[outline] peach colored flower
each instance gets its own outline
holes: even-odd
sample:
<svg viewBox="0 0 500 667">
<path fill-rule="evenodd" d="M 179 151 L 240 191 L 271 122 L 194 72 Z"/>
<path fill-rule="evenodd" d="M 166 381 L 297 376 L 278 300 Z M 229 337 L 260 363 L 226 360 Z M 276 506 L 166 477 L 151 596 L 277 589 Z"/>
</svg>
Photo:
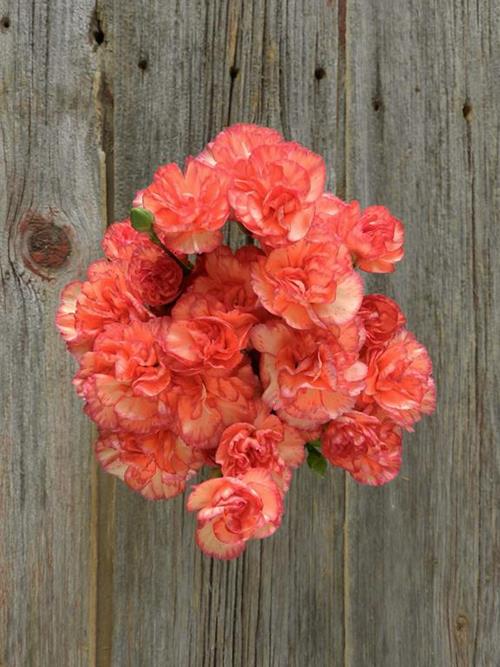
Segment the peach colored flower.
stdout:
<svg viewBox="0 0 500 667">
<path fill-rule="evenodd" d="M 155 216 L 154 229 L 163 244 L 176 253 L 198 253 L 211 251 L 221 243 L 222 237 L 220 230 L 228 218 L 229 208 L 227 197 L 227 183 L 223 174 L 198 161 L 192 159 L 187 162 L 184 174 L 175 163 L 160 167 L 154 175 L 153 182 L 142 194 L 143 205 Z"/>
<path fill-rule="evenodd" d="M 362 320 L 366 334 L 366 344 L 371 347 L 376 346 L 383 345 L 406 323 L 406 319 L 398 305 L 395 301 L 381 294 L 369 294 L 364 297 L 362 303 L 359 313 Z"/>
<path fill-rule="evenodd" d="M 316 428 L 353 407 L 357 396 L 365 387 L 366 365 L 359 360 L 356 353 L 350 354 L 341 349 L 334 338 L 319 330 L 311 332 L 293 330 L 278 319 L 262 324 L 256 325 L 251 333 L 252 345 L 261 353 L 260 364 L 260 377 L 264 388 L 263 399 L 271 409 L 276 410 L 281 418 L 292 425 L 305 430 Z"/>
<path fill-rule="evenodd" d="M 196 539 L 198 545 L 207 555 L 222 559 L 235 558 L 243 552 L 249 539 L 259 539 L 271 535 L 280 524 L 283 511 L 283 506 L 281 493 L 268 471 L 261 469 L 251 469 L 242 478 L 226 477 L 208 480 L 194 487 L 187 504 L 188 511 L 198 511 Z"/>
<path fill-rule="evenodd" d="M 404 228 L 402 223 L 398 220 L 383 206 L 370 206 L 363 211 L 360 219 L 349 238 L 352 239 L 352 249 L 356 256 L 359 268 L 368 272 L 380 273 L 393 272 L 395 268 L 394 264 L 402 259 L 404 252 L 403 246 L 404 240 Z"/>
<path fill-rule="evenodd" d="M 217 446 L 223 430 L 233 422 L 252 421 L 255 416 L 255 401 L 257 397 L 258 381 L 249 364 L 238 367 L 230 377 L 219 376 L 209 373 L 190 375 L 175 375 L 172 389 L 168 392 L 168 400 L 175 417 L 172 428 L 188 445 L 204 449 L 211 449 Z"/>
<path fill-rule="evenodd" d="M 169 358 L 169 364 L 176 372 L 186 374 L 198 374 L 203 371 L 226 375 L 242 362 L 243 356 L 241 351 L 246 343 L 246 339 L 241 339 L 234 328 L 230 324 L 219 317 L 208 316 L 184 320 L 173 319 L 162 339 L 162 345 Z"/>
<path fill-rule="evenodd" d="M 345 246 L 334 242 L 326 243 L 309 243 L 304 240 L 291 245 L 273 250 L 267 258 L 262 258 L 254 267 L 252 284 L 264 307 L 270 312 L 281 317 L 292 327 L 299 329 L 309 329 L 317 326 L 327 328 L 333 325 L 344 325 L 353 319 L 360 307 L 363 296 L 363 281 L 353 269 L 349 253 Z"/>
<path fill-rule="evenodd" d="M 179 264 L 156 245 L 152 244 L 145 246 L 140 246 L 135 249 L 131 256 L 128 268 L 128 279 L 131 284 L 135 285 L 142 301 L 149 306 L 159 306 L 170 303 L 179 295 L 183 278 L 183 272 Z"/>
<path fill-rule="evenodd" d="M 171 498 L 183 492 L 185 488 L 185 482 L 203 466 L 204 458 L 200 451 L 187 446 L 182 440 L 169 431 L 158 431 L 154 433 L 143 435 L 124 433 L 102 433 L 96 443 L 95 450 L 98 461 L 106 471 L 117 476 L 133 489 L 149 499 L 155 500 Z"/>
<path fill-rule="evenodd" d="M 264 312 L 252 287 L 251 280 L 251 272 L 259 258 L 263 256 L 262 251 L 253 246 L 245 246 L 234 252 L 228 247 L 224 245 L 203 256 L 197 268 L 200 272 L 189 287 L 188 292 L 218 300 L 224 307 L 219 309 L 228 312 L 234 310 L 253 314 L 260 318 Z"/>
<path fill-rule="evenodd" d="M 213 141 L 209 143 L 205 149 L 196 159 L 210 166 L 219 166 L 230 172 L 239 160 L 248 159 L 254 149 L 260 146 L 281 143 L 284 139 L 278 131 L 269 128 L 251 124 L 236 124 L 221 131 Z"/>
<path fill-rule="evenodd" d="M 200 318 L 214 318 L 223 322 L 230 327 L 239 342 L 240 349 L 243 349 L 247 344 L 249 331 L 257 321 L 257 317 L 249 312 L 245 312 L 237 308 L 228 311 L 225 302 L 217 298 L 214 294 L 208 293 L 203 295 L 193 291 L 189 291 L 180 297 L 171 311 L 172 319 L 176 321 L 188 321 L 196 320 Z M 224 299 L 224 295 L 220 293 L 220 299 Z"/>
<path fill-rule="evenodd" d="M 283 491 L 288 489 L 291 476 L 290 468 L 299 466 L 304 461 L 304 439 L 297 430 L 284 423 L 275 415 L 270 414 L 268 409 L 262 404 L 253 423 L 244 422 L 234 423 L 227 427 L 223 433 L 216 453 L 215 460 L 220 466 L 224 476 L 242 477 L 250 468 L 264 468 L 271 471 L 275 482 Z"/>
<path fill-rule="evenodd" d="M 370 415 L 357 411 L 351 411 L 342 415 L 330 423 L 321 438 L 322 444 L 321 451 L 332 465 L 341 467 L 348 471 L 355 480 L 361 483 L 375 486 L 382 485 L 392 480 L 399 472 L 401 465 L 402 450 L 401 443 L 401 429 L 392 421 L 388 419 L 382 421 L 375 416 Z"/>
<path fill-rule="evenodd" d="M 410 431 L 414 422 L 418 421 L 422 415 L 432 413 L 435 408 L 435 385 L 432 376 L 432 363 L 426 348 L 418 342 L 413 334 L 403 328 L 398 331 L 383 347 L 367 348 L 363 356 L 368 368 L 366 387 L 359 399 L 360 406 L 374 402 L 398 424 Z"/>
<path fill-rule="evenodd" d="M 105 233 L 101 244 L 106 257 L 111 260 L 128 262 L 133 252 L 140 246 L 155 246 L 146 234 L 139 232 L 132 227 L 129 219 L 113 223 L 108 227 Z"/>
<path fill-rule="evenodd" d="M 77 328 L 76 317 L 77 300 L 81 292 L 82 285 L 82 281 L 74 281 L 67 284 L 60 293 L 60 300 L 55 320 L 56 326 L 63 339 L 64 339 L 70 352 L 77 357 L 90 350 L 93 342 L 93 338 L 84 336 Z"/>
<path fill-rule="evenodd" d="M 130 285 L 125 274 L 119 264 L 101 260 L 92 264 L 89 268 L 87 281 L 70 283 L 62 292 L 56 318 L 56 324 L 70 351 L 78 357 L 85 352 L 91 350 L 95 339 L 108 324 L 117 323 L 128 323 L 136 320 L 145 321 L 151 318 L 151 314 L 141 302 L 138 294 Z"/>
<path fill-rule="evenodd" d="M 158 343 L 162 330 L 167 324 L 168 318 L 156 318 L 146 323 L 134 322 L 128 325 L 118 324 L 109 324 L 97 338 L 92 352 L 88 352 L 81 358 L 81 365 L 74 381 L 77 391 L 86 401 L 86 411 L 101 429 L 114 432 L 123 431 L 144 434 L 169 427 L 173 417 L 167 402 L 168 390 L 171 383 L 171 373 L 165 362 L 165 354 Z"/>
<path fill-rule="evenodd" d="M 338 238 L 348 247 L 358 267 L 364 271 L 378 273 L 394 272 L 394 264 L 403 258 L 404 252 L 403 246 L 404 240 L 404 228 L 402 223 L 392 215 L 384 206 L 371 206 L 362 211 L 357 201 L 346 203 L 327 192 L 317 203 L 315 217 L 307 238 L 313 241 L 323 241 L 333 238 Z"/>
<path fill-rule="evenodd" d="M 284 142 L 279 144 L 258 147 L 253 151 L 248 160 L 242 160 L 236 164 L 232 183 L 228 193 L 230 203 L 237 221 L 242 223 L 255 237 L 268 247 L 280 247 L 299 240 L 305 236 L 313 220 L 315 204 L 323 191 L 325 180 L 325 167 L 322 157 L 293 142 Z"/>
<path fill-rule="evenodd" d="M 316 202 L 314 219 L 306 237 L 307 241 L 319 243 L 339 242 L 343 240 L 345 236 L 343 232 L 343 218 L 349 211 L 349 204 L 329 192 L 325 192 Z"/>
</svg>

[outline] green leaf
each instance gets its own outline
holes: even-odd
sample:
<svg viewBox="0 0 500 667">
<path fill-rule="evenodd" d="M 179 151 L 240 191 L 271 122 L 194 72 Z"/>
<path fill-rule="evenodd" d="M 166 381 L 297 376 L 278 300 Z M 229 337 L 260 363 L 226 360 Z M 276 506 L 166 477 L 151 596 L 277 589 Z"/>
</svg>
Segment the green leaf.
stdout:
<svg viewBox="0 0 500 667">
<path fill-rule="evenodd" d="M 321 441 L 318 437 L 318 439 L 308 442 L 307 445 L 309 445 L 315 448 L 320 449 L 321 447 Z"/>
<path fill-rule="evenodd" d="M 130 213 L 131 223 L 133 228 L 140 232 L 151 233 L 154 220 L 153 214 L 147 210 L 142 208 L 133 208 Z"/>
<path fill-rule="evenodd" d="M 207 474 L 208 479 L 220 478 L 223 476 L 222 473 L 221 469 L 218 467 L 214 467 L 216 468 L 209 468 L 208 471 L 208 476 Z"/>
<path fill-rule="evenodd" d="M 325 458 L 319 450 L 317 449 L 315 444 L 311 443 L 307 443 L 306 448 L 308 452 L 307 461 L 309 468 L 322 477 L 324 477 L 326 473 L 327 467 L 327 462 Z"/>
</svg>

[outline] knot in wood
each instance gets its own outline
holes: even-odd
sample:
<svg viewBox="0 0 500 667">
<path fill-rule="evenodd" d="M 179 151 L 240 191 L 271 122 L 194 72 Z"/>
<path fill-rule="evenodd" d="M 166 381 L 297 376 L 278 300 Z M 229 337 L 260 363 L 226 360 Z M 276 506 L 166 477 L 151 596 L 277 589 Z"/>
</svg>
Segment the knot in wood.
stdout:
<svg viewBox="0 0 500 667">
<path fill-rule="evenodd" d="M 51 270 L 57 270 L 64 265 L 71 253 L 71 243 L 68 233 L 65 228 L 55 224 L 53 220 L 39 213 L 33 212 L 28 212 L 21 223 L 21 232 L 25 239 L 25 264 L 37 274 L 36 267 Z"/>
</svg>

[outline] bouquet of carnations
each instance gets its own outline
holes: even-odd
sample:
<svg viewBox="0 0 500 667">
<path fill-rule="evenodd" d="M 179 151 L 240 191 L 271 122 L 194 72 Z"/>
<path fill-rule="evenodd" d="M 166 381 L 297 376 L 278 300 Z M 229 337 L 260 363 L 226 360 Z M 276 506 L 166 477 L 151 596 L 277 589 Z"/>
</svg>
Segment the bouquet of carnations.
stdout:
<svg viewBox="0 0 500 667">
<path fill-rule="evenodd" d="M 382 485 L 396 477 L 401 465 L 402 433 L 436 406 L 430 355 L 405 327 L 406 319 L 395 301 L 381 294 L 365 294 L 359 271 L 389 273 L 403 256 L 403 224 L 380 205 L 361 209 L 357 201 L 347 203 L 325 190 L 324 159 L 297 143 L 285 141 L 277 131 L 253 125 L 235 125 L 221 132 L 197 157 L 188 159 L 183 171 L 175 163 L 159 167 L 150 186 L 137 193 L 129 219 L 110 225 L 102 242 L 105 257 L 90 265 L 86 280 L 69 283 L 62 293 L 56 325 L 79 365 L 73 384 L 100 432 L 94 449 L 101 466 L 148 499 L 163 500 L 183 493 L 187 482 L 206 465 L 205 480 L 191 488 L 186 508 L 197 513 L 197 543 L 206 554 L 227 560 L 241 554 L 249 540 L 267 537 L 279 527 L 293 470 L 305 462 L 323 476 L 328 463 L 345 469 L 360 484 Z M 223 241 L 222 229 L 225 224 L 241 226 L 249 242 L 234 253 Z"/>
</svg>

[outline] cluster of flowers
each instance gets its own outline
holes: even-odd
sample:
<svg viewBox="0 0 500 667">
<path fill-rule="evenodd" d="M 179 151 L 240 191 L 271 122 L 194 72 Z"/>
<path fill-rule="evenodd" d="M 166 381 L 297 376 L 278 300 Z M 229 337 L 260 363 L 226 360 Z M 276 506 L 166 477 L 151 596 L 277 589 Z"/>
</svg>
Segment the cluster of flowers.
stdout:
<svg viewBox="0 0 500 667">
<path fill-rule="evenodd" d="M 428 352 L 405 327 L 406 320 L 396 302 L 380 294 L 364 295 L 363 282 L 356 270 L 391 273 L 403 254 L 403 225 L 384 208 L 376 205 L 362 210 L 357 202 L 347 203 L 325 191 L 325 166 L 321 157 L 273 130 L 251 125 L 236 125 L 220 133 L 198 157 L 189 159 L 183 172 L 175 163 L 159 167 L 150 186 L 138 193 L 129 219 L 111 225 L 103 239 L 104 258 L 91 264 L 86 281 L 70 283 L 62 293 L 56 324 L 80 367 L 73 381 L 88 414 L 100 429 L 94 452 L 102 466 L 148 499 L 165 499 L 181 494 L 187 481 L 204 466 L 210 467 L 209 478 L 192 488 L 186 507 L 197 514 L 197 543 L 206 554 L 225 559 L 239 556 L 248 540 L 272 535 L 280 523 L 293 469 L 306 461 L 321 473 L 327 462 L 345 469 L 359 482 L 378 486 L 395 478 L 401 465 L 401 433 L 434 408 L 435 392 Z M 250 243 L 234 253 L 222 243 L 222 228 L 228 220 L 245 228 Z"/>
</svg>

